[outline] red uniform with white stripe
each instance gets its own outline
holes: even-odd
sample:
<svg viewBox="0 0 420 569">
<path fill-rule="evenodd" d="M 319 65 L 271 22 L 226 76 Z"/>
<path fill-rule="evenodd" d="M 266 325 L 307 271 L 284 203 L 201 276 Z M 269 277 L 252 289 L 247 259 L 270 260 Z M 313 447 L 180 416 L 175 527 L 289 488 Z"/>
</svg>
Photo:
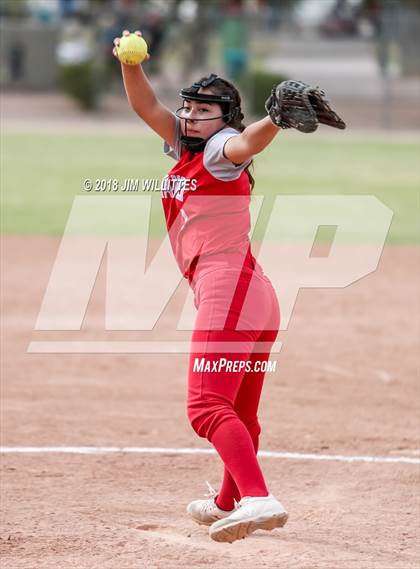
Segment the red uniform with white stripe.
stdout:
<svg viewBox="0 0 420 569">
<path fill-rule="evenodd" d="M 223 481 L 216 502 L 221 509 L 232 510 L 234 501 L 244 496 L 266 496 L 268 492 L 256 455 L 260 430 L 257 413 L 264 375 L 262 371 L 232 371 L 225 373 L 194 369 L 194 360 L 203 358 L 211 363 L 224 359 L 250 362 L 252 367 L 256 360 L 266 361 L 279 329 L 279 307 L 273 287 L 252 255 L 248 233 L 250 229 L 250 185 L 247 173 L 242 168 L 225 182 L 211 173 L 205 162 L 206 151 L 198 153 L 183 150 L 176 164 L 169 172 L 162 198 L 166 221 L 174 254 L 182 273 L 189 281 L 194 291 L 194 302 L 198 311 L 192 338 L 192 350 L 189 363 L 187 412 L 192 426 L 199 436 L 207 438 L 214 446 L 225 465 Z M 264 353 L 252 353 L 258 342 L 266 342 L 267 348 Z M 240 352 L 231 352 L 233 343 L 242 347 Z M 223 146 L 219 155 L 224 163 Z M 215 351 L 212 345 L 222 346 Z"/>
</svg>

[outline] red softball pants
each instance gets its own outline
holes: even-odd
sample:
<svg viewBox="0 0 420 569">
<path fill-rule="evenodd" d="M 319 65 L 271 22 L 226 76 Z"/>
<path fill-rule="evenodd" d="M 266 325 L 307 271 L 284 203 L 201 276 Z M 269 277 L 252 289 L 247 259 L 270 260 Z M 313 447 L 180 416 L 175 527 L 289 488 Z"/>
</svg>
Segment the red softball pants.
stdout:
<svg viewBox="0 0 420 569">
<path fill-rule="evenodd" d="M 265 372 L 254 369 L 256 362 L 266 362 L 278 333 L 280 322 L 280 313 L 277 297 L 271 282 L 253 258 L 245 261 L 241 255 L 229 253 L 222 253 L 201 259 L 191 283 L 197 314 L 192 339 L 189 365 L 187 414 L 192 427 L 198 435 L 210 441 L 217 451 L 224 464 L 224 477 L 216 501 L 217 505 L 224 510 L 232 510 L 235 500 L 239 501 L 243 496 L 267 496 L 268 490 L 257 457 L 259 437 L 261 430 L 257 414 Z"/>
</svg>

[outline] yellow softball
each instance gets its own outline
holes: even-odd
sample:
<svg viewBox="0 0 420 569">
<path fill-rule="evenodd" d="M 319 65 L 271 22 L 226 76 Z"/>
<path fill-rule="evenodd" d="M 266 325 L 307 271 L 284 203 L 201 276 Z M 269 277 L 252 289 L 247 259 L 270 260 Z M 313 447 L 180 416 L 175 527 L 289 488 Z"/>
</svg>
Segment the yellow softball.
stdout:
<svg viewBox="0 0 420 569">
<path fill-rule="evenodd" d="M 143 62 L 146 57 L 148 48 L 144 39 L 136 34 L 132 33 L 130 35 L 122 37 L 116 49 L 119 60 L 124 64 L 129 65 L 137 65 Z"/>
</svg>

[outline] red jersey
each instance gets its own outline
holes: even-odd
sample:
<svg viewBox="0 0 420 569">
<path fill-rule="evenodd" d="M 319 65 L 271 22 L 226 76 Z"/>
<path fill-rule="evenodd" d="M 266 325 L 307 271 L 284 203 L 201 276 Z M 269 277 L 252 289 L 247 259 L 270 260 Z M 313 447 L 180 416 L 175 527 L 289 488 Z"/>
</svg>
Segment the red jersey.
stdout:
<svg viewBox="0 0 420 569">
<path fill-rule="evenodd" d="M 227 139 L 240 133 L 230 128 L 226 128 L 211 137 L 202 153 L 194 153 L 178 146 L 180 158 L 164 180 L 162 186 L 162 202 L 171 243 L 177 262 L 184 277 L 190 280 L 200 257 L 206 255 L 224 252 L 237 252 L 251 257 L 249 236 L 250 224 L 249 206 L 250 202 L 250 184 L 248 176 L 244 169 L 249 161 L 243 165 L 235 166 L 223 156 L 223 147 Z"/>
</svg>

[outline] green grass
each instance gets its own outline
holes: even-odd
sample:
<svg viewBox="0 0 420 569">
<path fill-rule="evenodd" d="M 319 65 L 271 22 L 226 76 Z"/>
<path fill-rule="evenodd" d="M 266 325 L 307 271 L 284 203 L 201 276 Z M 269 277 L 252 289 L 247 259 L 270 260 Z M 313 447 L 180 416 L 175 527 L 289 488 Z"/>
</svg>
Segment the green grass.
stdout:
<svg viewBox="0 0 420 569">
<path fill-rule="evenodd" d="M 69 133 L 59 134 L 38 134 L 4 133 L 2 139 L 2 233 L 62 235 L 75 196 L 86 195 L 82 188 L 84 178 L 98 179 L 155 178 L 160 180 L 173 165 L 173 161 L 161 154 L 162 144 L 157 136 L 141 131 L 135 136 Z M 391 243 L 417 243 L 419 226 L 419 147 L 414 143 L 389 142 L 364 138 L 330 138 L 311 136 L 287 137 L 288 132 L 280 134 L 266 150 L 256 158 L 254 174 L 256 181 L 254 193 L 267 196 L 257 225 L 256 238 L 262 236 L 276 194 L 312 195 L 349 194 L 374 195 L 395 213 L 387 241 Z M 164 234 L 165 229 L 159 194 L 154 191 L 151 218 L 151 233 L 155 236 Z M 99 200 L 104 196 L 90 192 Z"/>
</svg>

